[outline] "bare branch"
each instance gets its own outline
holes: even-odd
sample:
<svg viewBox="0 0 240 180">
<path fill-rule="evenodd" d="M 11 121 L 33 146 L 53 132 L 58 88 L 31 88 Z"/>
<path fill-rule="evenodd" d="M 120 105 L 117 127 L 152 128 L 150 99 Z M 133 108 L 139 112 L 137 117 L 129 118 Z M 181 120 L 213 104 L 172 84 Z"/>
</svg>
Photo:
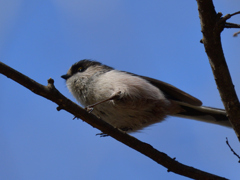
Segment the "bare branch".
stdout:
<svg viewBox="0 0 240 180">
<path fill-rule="evenodd" d="M 146 143 L 142 142 L 135 138 L 125 133 L 124 133 L 117 129 L 112 127 L 112 126 L 91 114 L 90 114 L 79 106 L 71 101 L 65 97 L 55 88 L 53 79 L 48 79 L 48 85 L 46 86 L 40 84 L 26 76 L 4 64 L 4 63 L 0 62 L 0 73 L 1 73 L 27 88 L 33 92 L 54 102 L 58 105 L 58 110 L 63 109 L 74 115 L 75 117 L 80 118 L 92 126 L 101 130 L 105 134 L 107 134 L 119 141 L 141 153 L 150 158 L 159 164 L 160 164 L 168 169 L 168 172 L 172 172 L 188 177 L 195 179 L 226 179 L 197 169 L 180 163 L 175 160 L 175 158 L 171 158 L 166 154 L 157 150 L 150 145 Z"/>
<path fill-rule="evenodd" d="M 235 156 L 237 156 L 239 160 L 238 163 L 240 163 L 240 156 L 233 150 L 228 141 L 228 138 L 226 136 L 226 143 Z"/>
<path fill-rule="evenodd" d="M 236 12 L 232 14 L 231 13 L 231 17 L 235 15 L 240 14 L 240 11 Z"/>
<path fill-rule="evenodd" d="M 223 18 L 222 16 L 221 19 L 219 21 L 221 24 L 222 22 L 227 23 L 225 22 L 233 16 L 240 14 L 240 11 L 239 11 L 237 12 L 236 12 L 232 14 L 226 14 Z M 220 14 L 221 14 L 221 17 L 222 15 L 222 13 L 217 13 Z"/>
<path fill-rule="evenodd" d="M 235 37 L 237 37 L 238 34 L 240 34 L 240 31 L 237 32 L 232 35 Z"/>
<path fill-rule="evenodd" d="M 225 24 L 225 28 L 240 28 L 240 25 L 238 24 L 230 23 L 226 22 Z"/>
<path fill-rule="evenodd" d="M 226 22 L 225 24 L 225 28 L 240 28 L 240 24 L 238 24 Z M 240 11 L 237 12 L 232 14 L 228 14 L 224 17 L 223 18 L 224 22 L 225 21 L 235 15 L 240 14 Z M 234 32 L 233 37 L 237 37 L 237 36 L 240 32 L 240 31 L 239 31 L 235 33 Z"/>
<path fill-rule="evenodd" d="M 240 106 L 238 98 L 233 85 L 229 70 L 228 69 L 224 55 L 221 43 L 221 39 L 220 35 L 225 25 L 227 19 L 236 14 L 236 13 L 221 18 L 220 13 L 216 14 L 212 0 L 197 0 L 200 20 L 201 20 L 201 25 L 203 36 L 202 42 L 203 42 L 210 63 L 215 79 L 221 98 L 227 112 L 230 121 L 240 142 Z"/>
</svg>

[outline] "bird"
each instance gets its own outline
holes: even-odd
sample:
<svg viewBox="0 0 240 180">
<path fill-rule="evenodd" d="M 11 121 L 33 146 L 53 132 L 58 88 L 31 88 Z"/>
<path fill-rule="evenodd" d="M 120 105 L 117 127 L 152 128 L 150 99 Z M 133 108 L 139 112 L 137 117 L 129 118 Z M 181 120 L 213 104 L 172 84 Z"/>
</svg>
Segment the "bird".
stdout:
<svg viewBox="0 0 240 180">
<path fill-rule="evenodd" d="M 200 100 L 168 83 L 148 77 L 124 71 L 117 70 L 109 66 L 103 64 L 99 62 L 88 59 L 83 59 L 73 64 L 66 73 L 60 77 L 66 80 L 66 85 L 70 92 L 83 107 L 89 112 L 116 128 L 128 133 L 137 132 L 153 124 L 161 122 L 169 116 L 173 116 L 185 118 L 231 127 L 225 110 L 211 107 L 203 106 Z"/>
</svg>

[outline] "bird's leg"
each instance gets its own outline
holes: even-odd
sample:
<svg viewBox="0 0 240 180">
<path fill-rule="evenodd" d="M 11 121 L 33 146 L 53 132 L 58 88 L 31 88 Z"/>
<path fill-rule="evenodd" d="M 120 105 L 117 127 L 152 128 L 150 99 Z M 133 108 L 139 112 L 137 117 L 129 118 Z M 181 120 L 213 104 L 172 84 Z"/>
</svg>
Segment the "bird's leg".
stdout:
<svg viewBox="0 0 240 180">
<path fill-rule="evenodd" d="M 114 94 L 110 97 L 104 100 L 98 102 L 91 105 L 86 106 L 85 108 L 90 114 L 92 112 L 95 106 L 110 100 L 115 100 L 113 99 L 119 98 L 119 96 L 121 93 L 121 91 L 118 91 L 118 92 Z"/>
</svg>

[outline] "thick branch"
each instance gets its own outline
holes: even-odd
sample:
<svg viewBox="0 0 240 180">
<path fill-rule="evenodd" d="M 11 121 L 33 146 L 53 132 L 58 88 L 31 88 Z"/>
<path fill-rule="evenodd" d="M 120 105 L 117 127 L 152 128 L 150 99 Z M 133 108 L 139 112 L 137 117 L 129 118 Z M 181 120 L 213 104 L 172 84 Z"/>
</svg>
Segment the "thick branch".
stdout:
<svg viewBox="0 0 240 180">
<path fill-rule="evenodd" d="M 201 25 L 203 37 L 202 41 L 204 45 L 206 53 L 207 53 L 209 60 L 215 79 L 221 98 L 227 112 L 230 121 L 240 142 L 240 106 L 238 98 L 233 85 L 232 81 L 225 59 L 221 43 L 221 39 L 220 35 L 225 26 L 226 20 L 231 17 L 226 16 L 222 19 L 220 13 L 217 14 L 215 10 L 213 5 L 212 0 L 197 0 L 200 20 L 201 20 Z"/>
<path fill-rule="evenodd" d="M 71 101 L 65 97 L 57 90 L 53 84 L 54 83 L 52 79 L 48 79 L 48 85 L 44 86 L 15 70 L 0 62 L 0 73 L 1 73 L 27 88 L 33 92 L 50 100 L 54 102 L 59 105 L 58 110 L 63 109 L 67 111 L 77 117 L 80 118 L 92 126 L 101 130 L 105 134 L 109 135 L 128 146 L 145 155 L 168 169 L 168 171 L 171 171 L 181 175 L 195 179 L 226 179 L 221 177 L 187 166 L 176 161 L 175 158 L 171 158 L 166 154 L 157 150 L 150 145 L 146 143 L 142 142 L 135 138 L 127 134 L 122 132 L 108 124 L 100 119 L 89 113 L 76 104 Z"/>
</svg>

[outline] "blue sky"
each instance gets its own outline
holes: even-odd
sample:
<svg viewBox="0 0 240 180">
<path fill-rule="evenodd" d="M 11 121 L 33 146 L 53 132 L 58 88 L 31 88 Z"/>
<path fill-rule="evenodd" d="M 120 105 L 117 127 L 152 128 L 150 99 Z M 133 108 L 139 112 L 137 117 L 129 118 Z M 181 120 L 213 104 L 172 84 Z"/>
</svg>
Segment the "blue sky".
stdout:
<svg viewBox="0 0 240 180">
<path fill-rule="evenodd" d="M 1 61 L 42 84 L 47 84 L 47 79 L 51 77 L 55 80 L 55 87 L 67 97 L 76 102 L 67 89 L 64 80 L 60 78 L 74 62 L 87 58 L 99 61 L 117 69 L 151 77 L 165 81 L 201 99 L 204 105 L 223 108 L 203 46 L 199 41 L 202 37 L 196 1 L 136 1 L 104 0 L 100 1 L 92 0 L 53 0 L 45 1 L 17 0 L 0 1 L 0 55 Z M 20 180 L 31 179 L 57 179 L 61 180 L 72 179 L 100 180 L 104 179 L 188 179 L 172 173 L 168 173 L 166 169 L 139 153 L 118 142 L 110 137 L 102 138 L 94 135 L 100 132 L 81 120 L 72 120 L 73 116 L 63 110 L 59 112 L 56 109 L 57 105 L 35 94 L 4 76 L 0 75 L 1 88 L 0 109 L 1 116 L 0 127 L 0 179 L 16 179 Z M 231 179 L 239 179 L 240 174 L 238 160 L 230 151 L 225 142 L 226 136 L 235 150 L 240 153 L 238 141 L 233 130 L 227 128 L 195 121 L 173 117 L 169 117 L 166 121 L 147 128 L 140 133 L 133 134 L 136 138 L 148 143 L 184 164 Z M 239 37 L 233 39 L 232 34 L 238 30 L 227 30 L 222 33 L 222 40 L 224 51 L 238 96 L 240 93 L 239 72 L 240 42 Z M 215 2 L 216 11 L 220 11 L 224 14 L 239 11 L 240 4 L 239 0 L 220 0 Z M 232 17 L 231 22 L 240 23 L 240 16 Z"/>
</svg>

